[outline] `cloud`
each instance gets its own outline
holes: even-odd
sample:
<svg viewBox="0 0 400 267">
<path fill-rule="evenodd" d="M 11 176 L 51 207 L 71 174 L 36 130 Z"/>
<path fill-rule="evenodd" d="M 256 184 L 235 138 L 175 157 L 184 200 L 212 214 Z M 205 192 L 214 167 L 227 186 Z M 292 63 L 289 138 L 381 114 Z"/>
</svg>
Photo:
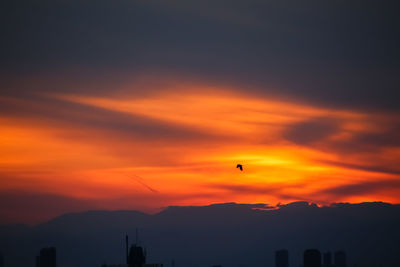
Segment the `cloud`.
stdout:
<svg viewBox="0 0 400 267">
<path fill-rule="evenodd" d="M 360 8 L 357 0 L 320 2 L 312 1 L 211 1 L 142 1 L 138 0 L 38 1 L 22 0 L 3 3 L 0 15 L 7 23 L 0 24 L 2 39 L 0 51 L 0 110 L 1 134 L 0 166 L 4 172 L 16 175 L 1 184 L 2 189 L 13 188 L 37 191 L 43 186 L 55 195 L 78 191 L 82 194 L 104 194 L 111 198 L 120 191 L 131 190 L 131 184 L 110 170 L 138 170 L 161 194 L 157 201 L 145 197 L 130 199 L 142 205 L 170 205 L 175 193 L 183 197 L 178 201 L 198 201 L 207 204 L 215 200 L 241 201 L 253 198 L 280 200 L 311 200 L 324 198 L 317 194 L 321 188 L 337 186 L 336 176 L 351 184 L 361 177 L 369 180 L 398 175 L 399 139 L 399 83 L 400 41 L 398 3 L 392 0 L 383 3 L 367 2 Z M 245 161 L 247 171 L 254 180 L 240 177 L 232 183 L 231 165 Z M 201 182 L 210 185 L 196 199 L 181 192 L 196 192 Z M 283 187 L 261 183 L 265 176 Z M 115 208 L 125 202 L 110 201 Z M 208 194 L 206 190 L 217 191 L 222 195 Z M 317 181 L 316 177 L 328 177 L 326 181 Z M 100 200 L 103 207 L 108 205 L 106 200 Z"/>
<path fill-rule="evenodd" d="M 211 184 L 206 186 L 211 188 L 224 190 L 242 194 L 258 194 L 265 195 L 273 193 L 280 191 L 278 187 L 274 186 L 266 186 L 254 185 L 234 184 L 223 184 L 219 183 L 215 184 Z"/>
<path fill-rule="evenodd" d="M 286 139 L 300 145 L 309 145 L 315 142 L 322 141 L 328 137 L 340 131 L 339 124 L 337 120 L 329 118 L 317 118 L 311 120 L 305 121 L 289 126 L 285 133 L 283 135 Z"/>
<path fill-rule="evenodd" d="M 228 137 L 218 136 L 213 134 L 183 126 L 135 114 L 130 114 L 87 105 L 46 98 L 27 99 L 21 98 L 0 98 L 1 105 L 0 110 L 10 118 L 29 120 L 31 125 L 37 123 L 37 127 L 42 126 L 62 127 L 65 131 L 61 134 L 67 139 L 69 131 L 74 132 L 78 129 L 85 129 L 88 137 L 92 134 L 100 136 L 111 136 L 122 138 L 126 141 L 139 138 L 143 141 L 146 140 L 178 140 L 181 142 L 197 140 L 197 141 L 204 140 L 210 141 Z M 77 138 L 76 134 L 72 133 L 71 138 Z M 86 134 L 82 130 L 82 137 Z"/>
<path fill-rule="evenodd" d="M 325 117 L 316 117 L 287 125 L 281 135 L 287 140 L 299 145 L 323 151 L 328 151 L 334 154 L 340 155 L 345 162 L 341 163 L 337 160 L 317 160 L 317 161 L 333 165 L 342 167 L 367 170 L 369 167 L 371 171 L 380 169 L 385 172 L 384 168 L 389 172 L 396 169 L 392 167 L 378 167 L 373 161 L 366 163 L 367 166 L 353 162 L 346 156 L 353 155 L 370 155 L 369 158 L 377 158 L 380 153 L 390 149 L 396 149 L 400 147 L 400 119 L 399 115 L 387 113 L 373 113 L 375 112 L 364 113 L 342 114 L 338 109 L 336 113 L 332 113 Z M 387 158 L 387 164 L 393 159 Z"/>
<path fill-rule="evenodd" d="M 18 192 L 12 191 L 4 192 L 0 192 L 0 210 L 1 224 L 21 222 L 30 223 L 37 223 L 54 217 L 61 214 L 73 211 L 78 212 L 97 208 L 97 207 L 88 201 L 83 200 L 71 197 L 53 194 L 44 194 L 28 192 Z"/>
<path fill-rule="evenodd" d="M 320 144 L 321 149 L 326 149 L 344 155 L 362 153 L 370 153 L 376 157 L 379 152 L 389 149 L 398 148 L 400 147 L 400 119 L 398 115 L 393 116 L 389 114 L 385 115 L 375 116 L 374 114 L 370 114 L 364 122 L 369 125 L 363 129 L 355 130 L 342 129 L 338 134 L 342 133 L 347 135 L 348 138 L 327 140 L 324 144 Z M 385 161 L 392 161 L 390 158 Z M 345 119 L 342 123 L 346 123 Z"/>
<path fill-rule="evenodd" d="M 273 184 L 269 185 L 259 184 L 243 184 L 215 183 L 211 183 L 206 185 L 207 188 L 221 190 L 226 192 L 220 194 L 223 195 L 228 193 L 228 195 L 243 196 L 250 196 L 254 197 L 259 196 L 264 196 L 264 199 L 268 199 L 270 201 L 273 199 L 278 199 L 281 201 L 291 201 L 296 200 L 307 201 L 311 200 L 307 196 L 300 193 L 294 193 L 294 191 L 302 185 Z"/>
<path fill-rule="evenodd" d="M 2 190 L 0 193 L 0 224 L 22 223 L 37 224 L 61 215 L 66 213 L 75 212 L 80 212 L 90 210 L 137 210 L 149 213 L 153 213 L 158 212 L 167 207 L 166 203 L 173 205 L 185 205 L 197 200 L 213 198 L 215 194 L 205 193 L 173 194 L 138 194 L 138 193 L 111 198 L 81 198 L 48 193 L 37 193 L 22 191 L 11 190 L 7 191 Z"/>
<path fill-rule="evenodd" d="M 400 43 L 398 24 L 399 18 L 396 13 L 397 1 L 389 0 L 382 4 L 365 3 L 362 9 L 358 8 L 358 1 L 319 3 L 311 0 L 300 6 L 297 1 L 272 2 L 248 1 L 244 4 L 239 1 L 207 1 L 200 3 L 177 1 L 166 3 L 154 1 L 80 1 L 76 0 L 65 2 L 43 1 L 35 3 L 25 0 L 5 3 L 0 14 L 7 22 L 0 26 L 3 33 L 0 67 L 1 78 L 5 78 L 17 75 L 19 79 L 31 75 L 35 76 L 48 74 L 64 76 L 65 80 L 76 80 L 77 76 L 119 81 L 115 77 L 130 77 L 139 73 L 151 73 L 156 80 L 161 74 L 176 73 L 175 77 L 193 76 L 203 80 L 221 82 L 243 88 L 249 93 L 286 97 L 323 106 L 370 109 L 399 110 L 396 100 L 400 97 L 397 88 L 399 83 L 398 66 L 400 55 L 397 48 Z M 59 91 L 62 84 L 53 89 Z"/>
<path fill-rule="evenodd" d="M 396 191 L 400 189 L 400 179 L 383 179 L 376 181 L 370 181 L 358 183 L 335 186 L 322 191 L 320 193 L 332 195 L 337 197 L 356 196 L 360 196 L 372 194 L 383 191 L 387 192 L 392 190 Z"/>
<path fill-rule="evenodd" d="M 320 161 L 321 163 L 350 169 L 361 170 L 367 172 L 372 172 L 388 174 L 396 175 L 400 175 L 400 170 L 389 166 L 384 166 L 385 162 L 382 163 L 382 165 L 373 165 L 369 163 L 367 163 L 363 165 L 337 161 L 322 160 L 324 161 Z"/>
<path fill-rule="evenodd" d="M 359 145 L 360 146 L 369 147 L 367 146 L 375 147 L 373 146 L 380 147 L 394 147 L 392 146 L 400 147 L 400 119 L 398 118 L 391 121 L 389 125 L 384 125 L 382 130 L 377 133 L 361 133 L 353 137 L 351 141 L 355 146 Z"/>
</svg>

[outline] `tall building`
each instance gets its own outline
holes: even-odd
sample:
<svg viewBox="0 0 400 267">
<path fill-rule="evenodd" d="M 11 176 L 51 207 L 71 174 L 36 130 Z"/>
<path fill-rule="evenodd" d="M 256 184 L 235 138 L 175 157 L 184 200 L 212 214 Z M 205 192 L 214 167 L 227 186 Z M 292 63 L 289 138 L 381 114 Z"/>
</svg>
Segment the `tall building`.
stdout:
<svg viewBox="0 0 400 267">
<path fill-rule="evenodd" d="M 346 259 L 346 253 L 343 251 L 336 251 L 334 254 L 334 266 L 337 267 L 345 267 L 347 266 Z"/>
<path fill-rule="evenodd" d="M 126 264 L 104 264 L 100 266 L 103 267 L 163 267 L 163 264 L 146 264 L 146 250 L 136 244 L 132 245 L 128 252 L 129 241 L 128 236 L 127 234 L 125 238 L 126 246 Z"/>
<path fill-rule="evenodd" d="M 309 249 L 304 251 L 304 267 L 321 267 L 321 252 L 320 254 L 319 250 L 313 249 Z"/>
<path fill-rule="evenodd" d="M 279 250 L 275 252 L 275 266 L 278 267 L 287 267 L 289 266 L 288 255 L 288 250 L 282 249 L 284 250 Z"/>
<path fill-rule="evenodd" d="M 325 252 L 327 253 L 323 253 L 323 267 L 332 267 L 332 257 L 331 252 Z"/>
<path fill-rule="evenodd" d="M 4 267 L 4 258 L 1 252 L 0 253 L 0 267 Z"/>
<path fill-rule="evenodd" d="M 128 259 L 128 263 L 129 267 L 142 267 L 145 265 L 146 261 L 146 253 L 143 249 L 142 247 L 138 246 L 135 244 L 136 245 L 132 245 L 130 249 Z"/>
<path fill-rule="evenodd" d="M 47 248 L 43 248 L 40 250 L 40 254 L 36 257 L 36 267 L 56 267 L 56 248 L 54 247 L 49 247 Z"/>
</svg>

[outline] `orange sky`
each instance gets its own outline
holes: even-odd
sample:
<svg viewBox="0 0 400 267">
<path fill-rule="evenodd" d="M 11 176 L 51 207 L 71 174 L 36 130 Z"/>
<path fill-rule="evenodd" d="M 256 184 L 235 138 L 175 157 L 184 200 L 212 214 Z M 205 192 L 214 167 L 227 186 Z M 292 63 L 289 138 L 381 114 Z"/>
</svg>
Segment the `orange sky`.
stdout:
<svg viewBox="0 0 400 267">
<path fill-rule="evenodd" d="M 0 191 L 11 199 L 30 195 L 29 202 L 39 200 L 44 210 L 21 213 L 27 206 L 22 200 L 9 208 L 2 205 L 0 213 L 11 221 L 36 222 L 66 212 L 90 209 L 136 209 L 153 212 L 170 205 L 200 205 L 223 202 L 260 203 L 274 204 L 302 200 L 323 204 L 342 202 L 382 201 L 400 203 L 400 193 L 398 188 L 400 147 L 390 144 L 392 122 L 398 120 L 394 114 L 334 109 L 297 102 L 293 100 L 241 93 L 234 88 L 181 82 L 172 82 L 166 86 L 141 95 L 136 93 L 134 84 L 128 84 L 112 93 L 105 94 L 53 93 L 37 92 L 33 98 L 1 97 L 0 102 L 13 107 L 13 112 L 0 114 Z M 56 207 L 48 208 L 40 197 L 47 196 L 45 203 L 54 201 Z M 235 168 L 237 163 L 244 164 L 243 173 Z M 59 198 L 63 198 L 67 204 L 57 206 Z"/>
</svg>

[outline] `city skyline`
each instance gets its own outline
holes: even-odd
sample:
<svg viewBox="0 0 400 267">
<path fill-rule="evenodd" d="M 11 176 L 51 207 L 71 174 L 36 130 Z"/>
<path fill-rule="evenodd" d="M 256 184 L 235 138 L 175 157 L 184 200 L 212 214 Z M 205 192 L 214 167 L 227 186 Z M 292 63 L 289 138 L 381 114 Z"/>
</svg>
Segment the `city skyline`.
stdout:
<svg viewBox="0 0 400 267">
<path fill-rule="evenodd" d="M 347 267 L 347 257 L 345 252 L 341 250 L 334 251 L 333 262 L 332 260 L 330 251 L 326 252 L 322 254 L 318 249 L 306 249 L 303 254 L 303 264 L 297 264 L 301 267 Z M 133 244 L 128 244 L 128 235 L 126 235 L 126 263 L 110 264 L 103 263 L 100 267 L 162 267 L 167 264 L 161 263 L 146 263 L 147 251 L 137 241 Z M 36 267 L 57 267 L 56 252 L 56 247 L 47 247 L 41 249 L 39 254 L 36 258 Z M 275 250 L 275 260 L 274 267 L 289 267 L 289 251 L 285 249 Z M 175 259 L 172 259 L 170 263 L 171 267 L 175 267 Z M 212 267 L 223 267 L 219 264 L 213 264 Z M 272 266 L 272 264 L 264 264 L 267 266 Z M 1 260 L 0 266 L 3 267 L 2 262 Z"/>
<path fill-rule="evenodd" d="M 11 0 L 0 3 L 0 263 L 0 267 L 98 267 L 107 264 L 111 267 L 274 267 L 334 267 L 400 267 L 400 211 L 400 21 L 398 0 L 367 1 L 355 0 L 83 0 Z M 133 236 L 135 229 L 140 229 L 140 241 L 129 243 L 127 235 Z"/>
<path fill-rule="evenodd" d="M 287 259 L 281 261 L 281 267 L 303 265 L 303 252 L 308 249 L 318 249 L 324 267 L 346 261 L 348 267 L 356 266 L 365 267 L 396 267 L 399 263 L 398 246 L 400 205 L 380 203 L 348 204 L 343 203 L 330 207 L 320 207 L 302 202 L 282 206 L 278 209 L 261 209 L 260 205 L 223 204 L 199 207 L 172 207 L 158 214 L 149 215 L 134 211 L 93 211 L 66 214 L 41 224 L 33 226 L 16 225 L 0 226 L 0 252 L 4 255 L 5 267 L 33 266 L 41 247 L 57 247 L 57 267 L 99 267 L 103 264 L 126 264 L 131 244 L 142 247 L 146 262 L 161 264 L 167 267 L 174 262 L 176 267 L 221 265 L 226 267 L 242 265 L 257 267 L 274 266 L 275 251 L 283 248 L 287 250 Z M 346 251 L 345 257 L 341 256 L 337 251 Z M 130 235 L 130 243 L 124 236 Z"/>
</svg>

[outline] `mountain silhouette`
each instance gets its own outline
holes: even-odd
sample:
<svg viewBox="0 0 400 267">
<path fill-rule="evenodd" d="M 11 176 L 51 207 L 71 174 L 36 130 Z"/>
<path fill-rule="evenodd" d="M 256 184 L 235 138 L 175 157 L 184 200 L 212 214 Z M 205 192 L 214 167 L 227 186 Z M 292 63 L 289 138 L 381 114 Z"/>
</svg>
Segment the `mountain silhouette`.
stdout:
<svg viewBox="0 0 400 267">
<path fill-rule="evenodd" d="M 304 202 L 295 202 L 285 205 L 280 205 L 278 209 L 266 209 L 264 204 L 243 204 L 229 203 L 199 206 L 170 207 L 159 213 L 151 215 L 135 211 L 89 211 L 81 213 L 69 213 L 33 227 L 21 225 L 6 225 L 0 227 L 0 247 L 7 267 L 34 266 L 35 256 L 42 247 L 56 246 L 58 267 L 98 267 L 102 264 L 117 264 L 125 262 L 125 234 L 129 234 L 131 243 L 135 243 L 135 230 L 139 228 L 138 243 L 147 249 L 148 262 L 162 263 L 169 267 L 173 259 L 176 266 L 211 266 L 216 263 L 225 266 L 274 266 L 274 254 L 276 250 L 284 248 L 289 251 L 289 265 L 297 267 L 301 264 L 304 250 L 310 248 L 318 248 L 321 252 L 343 250 L 347 253 L 349 266 L 400 266 L 400 227 L 400 206 L 380 202 L 353 204 L 339 203 L 326 207 L 322 207 Z"/>
</svg>

